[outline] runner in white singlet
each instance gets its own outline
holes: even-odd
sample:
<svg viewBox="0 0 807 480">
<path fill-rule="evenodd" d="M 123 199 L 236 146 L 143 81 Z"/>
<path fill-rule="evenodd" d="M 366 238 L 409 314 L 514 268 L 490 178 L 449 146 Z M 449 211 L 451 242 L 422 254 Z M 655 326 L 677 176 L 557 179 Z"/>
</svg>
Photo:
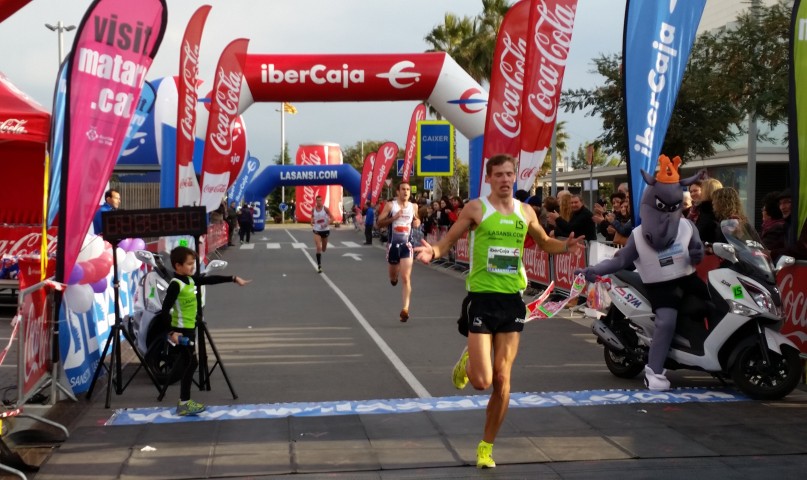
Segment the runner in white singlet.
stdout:
<svg viewBox="0 0 807 480">
<path fill-rule="evenodd" d="M 417 215 L 417 206 L 409 200 L 411 189 L 409 183 L 400 183 L 397 189 L 397 198 L 386 204 L 378 219 L 378 225 L 382 228 L 387 226 L 391 227 L 389 242 L 387 248 L 387 260 L 389 264 L 389 275 L 390 281 L 393 286 L 397 285 L 399 276 L 402 282 L 402 309 L 400 313 L 400 322 L 406 322 L 409 318 L 409 307 L 411 292 L 411 274 L 413 262 L 411 239 L 412 229 L 420 227 L 420 221 Z"/>
<path fill-rule="evenodd" d="M 316 256 L 318 273 L 322 273 L 321 259 L 322 255 L 327 249 L 328 239 L 330 232 L 330 224 L 334 218 L 328 208 L 322 204 L 322 197 L 318 195 L 314 198 L 316 203 L 312 213 L 311 223 L 313 230 L 314 240 L 316 247 Z"/>
</svg>

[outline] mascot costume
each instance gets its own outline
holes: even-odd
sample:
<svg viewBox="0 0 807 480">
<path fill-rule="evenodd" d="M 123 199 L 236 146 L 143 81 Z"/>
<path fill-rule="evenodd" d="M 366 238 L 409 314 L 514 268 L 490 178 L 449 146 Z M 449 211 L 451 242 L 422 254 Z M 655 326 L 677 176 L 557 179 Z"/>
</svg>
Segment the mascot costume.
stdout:
<svg viewBox="0 0 807 480">
<path fill-rule="evenodd" d="M 708 300 L 708 287 L 697 277 L 694 266 L 703 260 L 704 248 L 697 230 L 692 222 L 682 217 L 683 187 L 693 184 L 704 172 L 681 181 L 678 170 L 682 160 L 677 156 L 672 161 L 663 154 L 659 159 L 659 170 L 655 178 L 642 169 L 641 174 L 648 185 L 643 194 L 639 212 L 642 224 L 632 231 L 625 247 L 619 250 L 613 258 L 582 270 L 587 280 L 594 282 L 597 277 L 625 269 L 633 264 L 647 289 L 650 303 L 655 314 L 655 327 L 645 369 L 646 385 L 651 390 L 669 390 L 670 384 L 665 375 L 664 365 L 676 328 L 678 308 L 687 292 Z"/>
</svg>

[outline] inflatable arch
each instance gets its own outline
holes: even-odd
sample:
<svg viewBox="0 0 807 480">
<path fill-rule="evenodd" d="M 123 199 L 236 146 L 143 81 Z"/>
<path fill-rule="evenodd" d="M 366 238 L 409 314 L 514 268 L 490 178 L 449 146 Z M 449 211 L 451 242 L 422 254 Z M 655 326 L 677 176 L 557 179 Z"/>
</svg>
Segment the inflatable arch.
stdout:
<svg viewBox="0 0 807 480">
<path fill-rule="evenodd" d="M 405 54 L 355 54 L 299 55 L 247 54 L 238 113 L 244 112 L 253 102 L 409 101 L 426 101 L 457 128 L 470 141 L 469 164 L 471 178 L 479 178 L 482 159 L 482 139 L 485 124 L 488 93 L 448 55 L 442 52 Z M 264 198 L 278 185 L 295 185 L 280 177 L 284 167 L 268 167 L 247 187 L 246 198 L 251 201 Z M 360 183 L 360 176 L 353 167 L 345 166 L 337 178 L 307 184 L 342 184 L 356 198 L 358 192 L 352 184 L 352 176 L 357 176 L 356 184 Z M 206 109 L 199 109 L 197 127 L 207 124 Z M 204 136 L 204 132 L 197 130 L 197 135 Z"/>
</svg>

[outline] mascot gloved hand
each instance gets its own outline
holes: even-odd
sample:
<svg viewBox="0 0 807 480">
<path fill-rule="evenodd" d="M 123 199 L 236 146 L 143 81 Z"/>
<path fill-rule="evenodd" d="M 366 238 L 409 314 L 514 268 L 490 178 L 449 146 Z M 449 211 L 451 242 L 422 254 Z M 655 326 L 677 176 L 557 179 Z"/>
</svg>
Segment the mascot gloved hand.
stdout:
<svg viewBox="0 0 807 480">
<path fill-rule="evenodd" d="M 642 170 L 641 174 L 648 186 L 643 192 L 639 208 L 640 225 L 633 229 L 626 245 L 615 254 L 613 258 L 580 271 L 590 280 L 590 276 L 604 275 L 635 266 L 646 291 L 655 316 L 655 329 L 648 356 L 648 363 L 645 369 L 645 382 L 650 390 L 667 390 L 671 386 L 665 375 L 664 367 L 675 331 L 678 311 L 684 296 L 690 293 L 708 299 L 708 292 L 704 283 L 696 276 L 694 266 L 703 259 L 704 248 L 694 223 L 682 217 L 683 188 L 694 183 L 703 176 L 703 172 L 682 180 L 677 172 L 682 160 L 678 157 L 671 159 L 663 155 L 659 159 L 659 168 L 655 177 Z"/>
<path fill-rule="evenodd" d="M 583 269 L 578 269 L 574 270 L 574 275 L 576 276 L 580 274 L 584 275 L 587 281 L 592 283 L 596 282 L 599 276 L 595 271 L 593 267 L 587 267 Z"/>
</svg>

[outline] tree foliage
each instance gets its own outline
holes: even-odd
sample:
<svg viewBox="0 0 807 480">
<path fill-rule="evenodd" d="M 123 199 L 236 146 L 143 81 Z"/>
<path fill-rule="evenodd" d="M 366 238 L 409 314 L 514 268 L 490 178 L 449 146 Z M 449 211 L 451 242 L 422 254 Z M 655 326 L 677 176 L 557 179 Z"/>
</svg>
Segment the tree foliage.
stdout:
<svg viewBox="0 0 807 480">
<path fill-rule="evenodd" d="M 783 1 L 770 7 L 762 7 L 740 15 L 734 23 L 714 31 L 701 34 L 695 42 L 671 118 L 661 152 L 671 155 L 680 155 L 684 161 L 712 156 L 720 145 L 726 147 L 741 134 L 747 131 L 747 118 L 750 113 L 773 127 L 787 118 L 787 74 L 790 7 Z M 605 78 L 603 85 L 590 89 L 575 89 L 564 91 L 560 104 L 567 112 L 588 109 L 586 116 L 599 115 L 603 122 L 603 133 L 596 139 L 605 151 L 627 158 L 628 146 L 625 131 L 621 69 L 621 54 L 602 55 L 594 60 L 595 72 Z"/>
</svg>

